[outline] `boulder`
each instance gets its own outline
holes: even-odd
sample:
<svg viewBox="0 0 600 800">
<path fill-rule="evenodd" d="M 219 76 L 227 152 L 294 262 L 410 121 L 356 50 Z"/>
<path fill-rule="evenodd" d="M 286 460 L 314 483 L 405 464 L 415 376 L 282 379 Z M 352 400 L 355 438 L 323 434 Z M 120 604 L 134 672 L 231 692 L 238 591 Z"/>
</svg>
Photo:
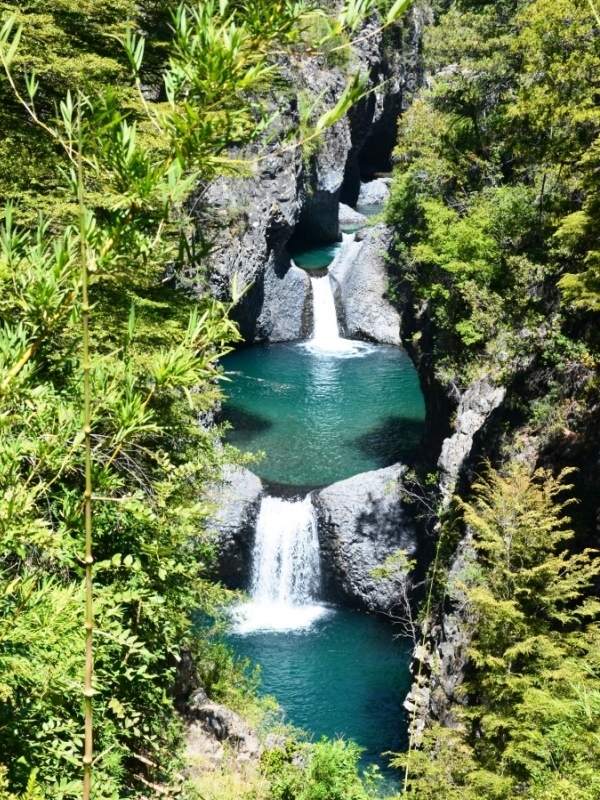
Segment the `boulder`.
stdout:
<svg viewBox="0 0 600 800">
<path fill-rule="evenodd" d="M 389 247 L 391 233 L 385 225 L 381 224 L 361 231 L 361 242 L 346 236 L 341 252 L 330 267 L 339 318 L 345 335 L 351 338 L 360 338 L 388 344 L 400 345 L 400 315 L 388 298 L 388 273 L 385 255 Z"/>
<path fill-rule="evenodd" d="M 230 709 L 211 701 L 201 687 L 193 694 L 186 708 L 185 715 L 189 722 L 186 744 L 185 756 L 192 769 L 192 775 L 195 770 L 212 769 L 223 760 L 226 748 L 236 764 L 259 760 L 262 750 L 259 738 L 244 719 Z"/>
<path fill-rule="evenodd" d="M 218 554 L 218 575 L 230 588 L 245 588 L 250 574 L 252 549 L 254 538 L 256 520 L 259 512 L 263 489 L 260 479 L 250 471 L 244 468 L 227 466 L 225 469 L 222 483 L 210 487 L 207 498 L 216 505 L 216 512 L 208 524 L 208 529 L 214 531 L 217 538 Z"/>
<path fill-rule="evenodd" d="M 383 204 L 387 199 L 390 193 L 389 183 L 389 179 L 384 179 L 380 178 L 366 183 L 362 183 L 361 186 L 357 204 L 359 206 L 374 205 Z"/>
<path fill-rule="evenodd" d="M 270 263 L 265 270 L 262 279 L 262 292 L 264 300 L 256 321 L 255 338 L 260 341 L 278 342 L 293 341 L 309 337 L 312 329 L 312 293 L 310 279 L 307 273 L 289 261 L 281 267 L 278 263 Z"/>
<path fill-rule="evenodd" d="M 410 556 L 415 554 L 417 549 L 416 525 L 403 507 L 403 490 L 402 479 L 405 469 L 401 464 L 357 475 L 329 486 L 313 494 L 312 499 L 317 515 L 323 578 L 327 600 L 375 611 L 389 611 L 398 601 L 402 577 L 374 578 L 371 572 L 384 563 L 387 557 L 402 549 Z"/>
<path fill-rule="evenodd" d="M 339 203 L 339 223 L 340 227 L 355 227 L 364 226 L 368 223 L 368 218 L 343 203 Z"/>
</svg>

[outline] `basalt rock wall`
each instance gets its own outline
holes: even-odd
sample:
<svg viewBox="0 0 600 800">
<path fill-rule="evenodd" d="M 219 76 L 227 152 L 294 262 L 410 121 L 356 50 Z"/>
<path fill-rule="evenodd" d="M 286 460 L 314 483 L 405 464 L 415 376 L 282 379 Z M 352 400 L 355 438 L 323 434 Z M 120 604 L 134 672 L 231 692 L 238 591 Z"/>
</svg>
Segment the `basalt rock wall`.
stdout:
<svg viewBox="0 0 600 800">
<path fill-rule="evenodd" d="M 256 522 L 260 508 L 260 503 L 264 492 L 262 483 L 258 477 L 245 468 L 227 467 L 222 482 L 212 487 L 207 498 L 214 504 L 215 510 L 212 518 L 208 523 L 206 528 L 214 534 L 218 551 L 217 575 L 228 587 L 236 589 L 248 589 L 251 572 L 251 554 L 254 541 Z"/>
<path fill-rule="evenodd" d="M 284 127 L 298 118 L 298 91 L 317 99 L 321 94 L 323 109 L 332 107 L 343 92 L 349 74 L 358 69 L 369 75 L 372 92 L 320 138 L 311 151 L 272 144 L 267 152 L 243 154 L 250 162 L 250 174 L 242 180 L 221 178 L 209 186 L 199 187 L 193 206 L 201 228 L 207 231 L 214 246 L 208 258 L 207 278 L 210 292 L 218 298 L 229 298 L 234 275 L 239 287 L 251 287 L 233 313 L 247 342 L 286 341 L 309 336 L 309 282 L 297 274 L 284 248 L 293 234 L 309 236 L 314 241 L 332 242 L 340 239 L 338 216 L 340 200 L 349 187 L 355 204 L 361 186 L 360 154 L 383 148 L 388 159 L 395 139 L 396 119 L 422 81 L 420 42 L 423 12 L 415 9 L 407 14 L 400 25 L 382 35 L 375 19 L 365 27 L 346 64 L 332 64 L 324 56 L 308 61 L 291 59 L 282 67 L 283 83 L 277 105 Z M 181 278 L 193 286 L 194 275 Z"/>
<path fill-rule="evenodd" d="M 403 576 L 377 577 L 372 572 L 399 550 L 404 550 L 409 558 L 415 557 L 419 548 L 417 527 L 403 505 L 402 479 L 406 469 L 401 464 L 361 474 L 329 486 L 312 496 L 317 515 L 322 564 L 324 599 L 367 610 L 390 612 L 399 601 Z"/>
</svg>

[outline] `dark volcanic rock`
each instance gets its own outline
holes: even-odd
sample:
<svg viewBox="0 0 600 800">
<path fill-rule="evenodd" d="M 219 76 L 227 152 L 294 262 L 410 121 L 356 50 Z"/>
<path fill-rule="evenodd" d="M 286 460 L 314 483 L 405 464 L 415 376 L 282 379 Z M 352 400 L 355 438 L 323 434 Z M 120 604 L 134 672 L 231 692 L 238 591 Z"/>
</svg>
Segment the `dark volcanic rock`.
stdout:
<svg viewBox="0 0 600 800">
<path fill-rule="evenodd" d="M 327 600 L 377 611 L 389 611 L 398 600 L 399 579 L 376 579 L 371 574 L 373 570 L 384 563 L 387 557 L 402 549 L 410 556 L 415 554 L 417 547 L 416 527 L 402 505 L 402 478 L 405 468 L 401 465 L 395 465 L 387 468 L 360 474 L 332 485 L 311 495 L 317 514 L 323 578 Z"/>
<path fill-rule="evenodd" d="M 218 575 L 230 588 L 245 588 L 250 574 L 251 564 L 251 551 L 254 540 L 255 526 L 263 493 L 263 487 L 259 478 L 247 469 L 227 467 L 223 482 L 210 490 L 209 498 L 218 507 L 215 515 L 208 525 L 208 529 L 216 532 L 218 538 L 219 556 Z"/>
<path fill-rule="evenodd" d="M 430 619 L 426 645 L 418 645 L 415 650 L 415 664 L 421 662 L 424 667 L 420 672 L 421 684 L 414 683 L 405 705 L 414 716 L 414 732 L 418 736 L 433 718 L 448 726 L 456 725 L 456 705 L 466 700 L 459 690 L 465 678 L 469 662 L 468 656 L 474 621 L 470 616 L 460 586 L 464 582 L 467 568 L 472 559 L 471 532 L 467 529 L 454 554 L 448 578 L 448 593 L 446 606 Z M 453 434 L 444 440 L 438 462 L 440 473 L 439 485 L 443 509 L 448 507 L 457 485 L 477 452 L 477 443 L 494 412 L 504 401 L 507 389 L 495 385 L 488 375 L 470 384 L 460 399 Z"/>
<path fill-rule="evenodd" d="M 352 338 L 361 338 L 389 344 L 400 345 L 400 315 L 387 298 L 388 280 L 388 272 L 385 257 L 389 243 L 390 231 L 385 225 L 381 224 L 361 232 L 363 241 L 353 241 L 347 238 L 341 252 L 330 267 L 330 274 L 334 284 L 334 290 L 339 313 L 345 335 Z"/>
<path fill-rule="evenodd" d="M 426 642 L 418 644 L 414 651 L 415 663 L 423 663 L 420 684 L 414 683 L 404 705 L 413 717 L 413 729 L 418 739 L 431 719 L 439 720 L 444 726 L 453 727 L 458 724 L 456 708 L 466 702 L 465 694 L 461 691 L 469 666 L 469 652 L 475 620 L 468 608 L 460 584 L 467 579 L 465 574 L 474 557 L 469 532 L 457 547 L 449 570 L 447 582 L 448 590 L 446 611 L 437 618 L 432 619 Z"/>
<path fill-rule="evenodd" d="M 273 342 L 292 341 L 309 337 L 312 330 L 312 293 L 310 279 L 307 272 L 288 262 L 283 264 L 281 258 L 277 264 L 269 263 L 263 275 L 263 293 L 267 301 L 264 302 L 255 324 L 255 340 Z"/>
<path fill-rule="evenodd" d="M 351 147 L 350 133 L 347 121 L 342 120 L 329 130 L 323 138 L 321 145 L 310 161 L 302 176 L 303 180 L 299 188 L 299 197 L 301 208 L 296 229 L 300 236 L 310 237 L 314 241 L 332 242 L 339 239 L 338 211 L 344 175 L 344 170 L 347 154 Z M 343 89 L 345 80 L 335 80 L 334 74 L 315 74 L 315 92 L 329 89 L 332 101 Z M 332 77 L 334 81 L 333 92 L 331 89 Z"/>
</svg>

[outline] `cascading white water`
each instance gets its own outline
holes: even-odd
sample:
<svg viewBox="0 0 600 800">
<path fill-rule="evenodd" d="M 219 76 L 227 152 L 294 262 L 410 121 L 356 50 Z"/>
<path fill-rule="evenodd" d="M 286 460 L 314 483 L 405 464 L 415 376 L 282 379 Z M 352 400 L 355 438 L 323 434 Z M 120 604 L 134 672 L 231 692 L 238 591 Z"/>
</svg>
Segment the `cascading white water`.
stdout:
<svg viewBox="0 0 600 800">
<path fill-rule="evenodd" d="M 312 342 L 318 347 L 335 350 L 339 345 L 340 338 L 334 298 L 330 276 L 326 274 L 323 278 L 310 277 L 313 296 L 313 322 L 314 326 Z"/>
<path fill-rule="evenodd" d="M 320 584 L 319 548 L 315 512 L 309 496 L 302 500 L 293 501 L 268 496 L 263 498 L 256 525 L 256 534 L 253 555 L 251 602 L 240 609 L 237 628 L 239 632 L 247 632 L 259 629 L 275 629 L 282 630 L 306 627 L 328 610 L 316 602 Z"/>
<path fill-rule="evenodd" d="M 275 603 L 287 605 L 303 605 L 314 600 L 320 585 L 319 550 L 315 513 L 309 495 L 304 500 L 295 502 L 273 497 L 265 497 L 262 502 L 256 527 L 251 597 L 258 603 Z"/>
<path fill-rule="evenodd" d="M 371 346 L 365 343 L 342 338 L 339 333 L 337 315 L 331 279 L 328 273 L 323 277 L 310 277 L 313 297 L 313 337 L 302 345 L 316 354 L 353 356 L 365 354 L 371 350 Z"/>
</svg>

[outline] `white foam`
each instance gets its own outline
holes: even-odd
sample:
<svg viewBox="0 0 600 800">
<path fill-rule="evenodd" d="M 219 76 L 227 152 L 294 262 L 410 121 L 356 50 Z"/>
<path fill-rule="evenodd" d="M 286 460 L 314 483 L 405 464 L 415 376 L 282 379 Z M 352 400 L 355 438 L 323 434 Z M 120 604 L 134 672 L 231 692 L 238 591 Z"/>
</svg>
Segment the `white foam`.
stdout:
<svg viewBox="0 0 600 800">
<path fill-rule="evenodd" d="M 313 319 L 314 327 L 312 341 L 313 347 L 334 350 L 339 347 L 339 343 L 345 341 L 340 338 L 334 298 L 330 277 L 328 275 L 318 278 L 310 277 L 313 295 Z"/>
<path fill-rule="evenodd" d="M 371 352 L 377 346 L 370 343 L 354 340 L 339 338 L 335 345 L 329 346 L 316 342 L 312 339 L 305 342 L 299 343 L 299 346 L 316 356 L 343 358 L 364 356 Z"/>
<path fill-rule="evenodd" d="M 343 357 L 364 355 L 372 350 L 374 346 L 363 342 L 342 338 L 339 333 L 339 329 L 331 280 L 329 275 L 320 278 L 310 277 L 313 295 L 313 338 L 300 345 L 315 355 L 319 355 Z"/>
<path fill-rule="evenodd" d="M 332 609 L 322 604 L 314 603 L 309 603 L 302 605 L 294 605 L 282 603 L 256 602 L 252 601 L 236 607 L 233 612 L 234 628 L 236 633 L 244 634 L 262 631 L 285 631 L 309 629 L 316 621 L 331 613 Z"/>
</svg>

